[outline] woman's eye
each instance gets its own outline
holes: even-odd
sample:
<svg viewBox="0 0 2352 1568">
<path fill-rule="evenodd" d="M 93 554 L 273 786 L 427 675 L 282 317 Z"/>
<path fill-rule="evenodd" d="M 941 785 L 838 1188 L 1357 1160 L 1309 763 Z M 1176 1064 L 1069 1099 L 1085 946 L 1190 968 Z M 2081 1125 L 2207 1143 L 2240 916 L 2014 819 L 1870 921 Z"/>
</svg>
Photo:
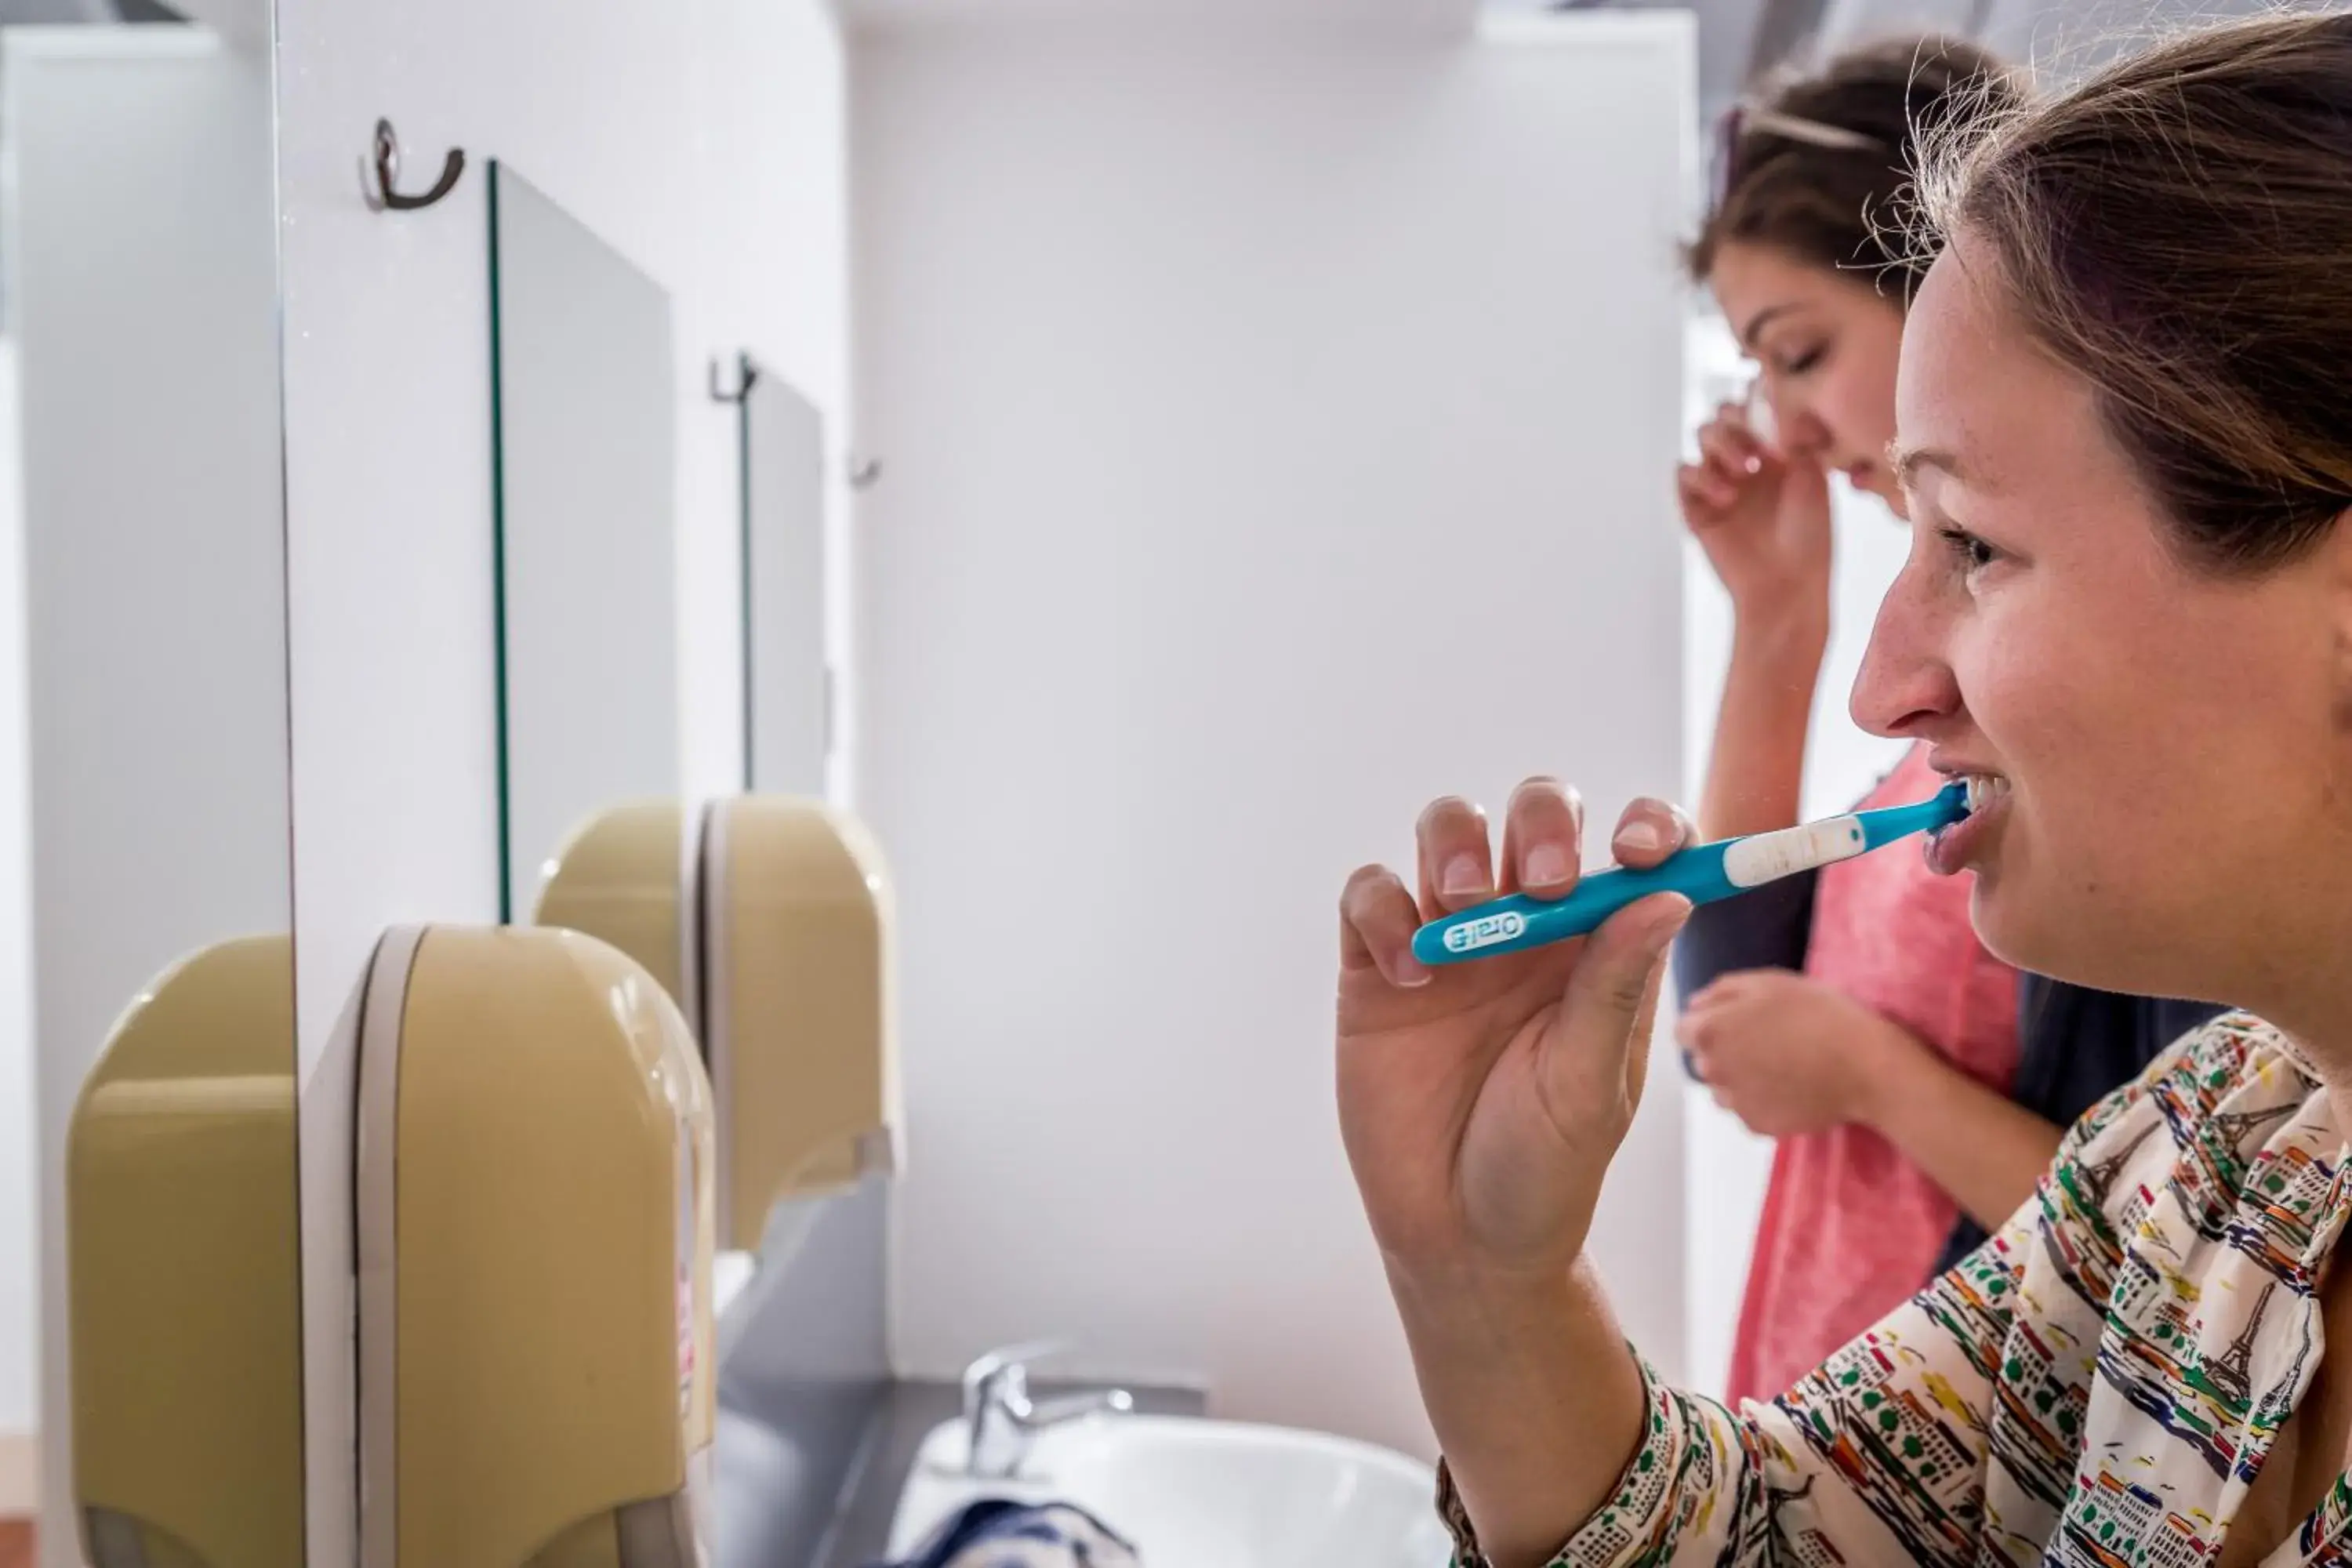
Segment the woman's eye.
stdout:
<svg viewBox="0 0 2352 1568">
<path fill-rule="evenodd" d="M 1783 374 L 1790 376 L 1802 375 L 1817 368 L 1826 353 L 1826 349 L 1816 347 L 1801 353 L 1784 358 L 1780 367 Z"/>
<path fill-rule="evenodd" d="M 1942 537 L 1954 556 L 1968 572 L 1973 573 L 1991 564 L 1998 557 L 1999 552 L 1984 540 L 1962 529 L 1948 526 L 1940 531 Z"/>
</svg>

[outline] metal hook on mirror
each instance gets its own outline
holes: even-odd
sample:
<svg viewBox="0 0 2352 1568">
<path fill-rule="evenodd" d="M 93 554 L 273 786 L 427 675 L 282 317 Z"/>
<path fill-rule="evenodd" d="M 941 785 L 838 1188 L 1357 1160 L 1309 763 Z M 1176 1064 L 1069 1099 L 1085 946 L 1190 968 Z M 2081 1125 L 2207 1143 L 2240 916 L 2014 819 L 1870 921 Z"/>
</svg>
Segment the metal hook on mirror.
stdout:
<svg viewBox="0 0 2352 1568">
<path fill-rule="evenodd" d="M 862 490 L 871 488 L 881 477 L 883 466 L 879 458 L 861 458 L 853 452 L 848 457 L 846 479 L 852 489 Z"/>
<path fill-rule="evenodd" d="M 373 156 L 361 162 L 363 200 L 372 211 L 415 210 L 433 205 L 449 194 L 462 174 L 466 161 L 463 150 L 453 148 L 446 153 L 441 174 L 431 188 L 420 195 L 403 195 L 396 190 L 401 153 L 394 130 L 388 119 L 379 119 L 374 129 Z"/>
<path fill-rule="evenodd" d="M 709 395 L 713 401 L 730 404 L 740 404 L 746 399 L 759 375 L 758 367 L 748 354 L 737 354 L 738 379 L 731 391 L 722 385 L 722 361 L 715 356 L 709 364 Z"/>
</svg>

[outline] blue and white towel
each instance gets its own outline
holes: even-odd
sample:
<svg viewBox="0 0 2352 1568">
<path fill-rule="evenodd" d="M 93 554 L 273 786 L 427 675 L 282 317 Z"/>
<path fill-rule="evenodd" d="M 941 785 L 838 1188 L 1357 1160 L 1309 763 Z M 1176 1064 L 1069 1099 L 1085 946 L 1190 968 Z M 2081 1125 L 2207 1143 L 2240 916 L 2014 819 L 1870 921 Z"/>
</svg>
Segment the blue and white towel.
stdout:
<svg viewBox="0 0 2352 1568">
<path fill-rule="evenodd" d="M 1028 1505 L 1003 1500 L 985 1500 L 973 1503 L 948 1521 L 914 1557 L 894 1568 L 1139 1568 L 1134 1548 L 1085 1511 L 1066 1504 Z"/>
</svg>

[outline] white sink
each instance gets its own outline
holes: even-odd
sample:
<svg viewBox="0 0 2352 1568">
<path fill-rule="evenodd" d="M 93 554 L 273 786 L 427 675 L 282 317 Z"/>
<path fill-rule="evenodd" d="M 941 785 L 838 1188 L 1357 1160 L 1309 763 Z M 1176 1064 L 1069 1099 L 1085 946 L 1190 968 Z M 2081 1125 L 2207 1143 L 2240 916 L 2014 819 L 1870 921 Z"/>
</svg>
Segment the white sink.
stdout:
<svg viewBox="0 0 2352 1568">
<path fill-rule="evenodd" d="M 1434 1476 L 1427 1467 L 1390 1450 L 1309 1431 L 1175 1417 L 1105 1414 L 1040 1433 L 1018 1479 L 991 1482 L 967 1478 L 968 1432 L 961 1420 L 944 1424 L 927 1436 L 900 1498 L 890 1536 L 889 1559 L 908 1558 L 946 1520 L 985 1496 L 1075 1504 L 1134 1545 L 1143 1568 L 1445 1568 L 1451 1542 L 1433 1512 Z"/>
<path fill-rule="evenodd" d="M 714 1253 L 712 1264 L 712 1316 L 714 1320 L 723 1318 L 757 1272 L 757 1255 L 748 1251 L 723 1250 Z"/>
</svg>

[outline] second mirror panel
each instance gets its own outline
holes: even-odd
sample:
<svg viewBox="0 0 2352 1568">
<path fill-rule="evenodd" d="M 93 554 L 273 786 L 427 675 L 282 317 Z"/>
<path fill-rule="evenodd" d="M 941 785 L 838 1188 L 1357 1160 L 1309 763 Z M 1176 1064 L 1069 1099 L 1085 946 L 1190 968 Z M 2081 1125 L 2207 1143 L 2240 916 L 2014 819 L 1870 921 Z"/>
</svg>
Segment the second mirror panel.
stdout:
<svg viewBox="0 0 2352 1568">
<path fill-rule="evenodd" d="M 824 435 L 821 415 L 813 404 L 782 378 L 746 363 L 742 401 L 742 555 L 745 590 L 744 655 L 746 785 L 750 791 L 820 797 L 825 793 L 833 690 L 825 655 Z"/>
</svg>

